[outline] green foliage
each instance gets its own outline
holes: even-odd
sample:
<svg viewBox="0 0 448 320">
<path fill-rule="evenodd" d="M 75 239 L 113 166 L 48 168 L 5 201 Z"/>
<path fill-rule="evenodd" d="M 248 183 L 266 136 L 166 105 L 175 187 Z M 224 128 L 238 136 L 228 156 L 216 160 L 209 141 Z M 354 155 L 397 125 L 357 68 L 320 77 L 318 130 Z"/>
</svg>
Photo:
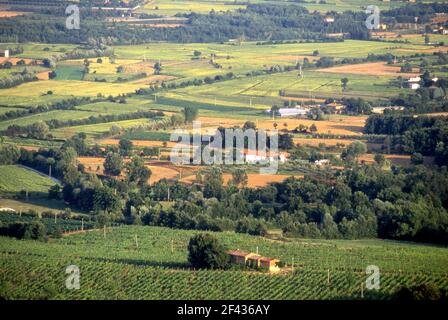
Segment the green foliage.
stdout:
<svg viewBox="0 0 448 320">
<path fill-rule="evenodd" d="M 121 154 L 109 152 L 106 157 L 104 163 L 104 173 L 110 175 L 114 176 L 118 176 L 120 175 L 123 168 L 123 160 L 120 155 Z"/>
<path fill-rule="evenodd" d="M 119 151 L 121 156 L 126 157 L 131 155 L 133 148 L 133 143 L 129 139 L 122 138 L 119 142 Z"/>
<path fill-rule="evenodd" d="M 188 245 L 188 259 L 191 264 L 194 268 L 201 269 L 205 268 L 208 269 L 222 269 L 227 267 L 228 263 L 228 257 L 223 246 L 219 242 L 217 238 L 210 234 L 200 234 L 191 238 Z"/>
<path fill-rule="evenodd" d="M 410 287 L 404 287 L 400 289 L 393 295 L 396 300 L 403 301 L 447 301 L 448 297 L 446 290 L 442 290 L 434 284 L 423 284 Z"/>
<path fill-rule="evenodd" d="M 188 106 L 184 107 L 183 113 L 185 121 L 185 123 L 190 123 L 194 121 L 197 118 L 198 114 L 198 108 L 196 107 L 191 106 Z"/>
<path fill-rule="evenodd" d="M 127 178 L 129 182 L 131 182 L 135 183 L 140 186 L 146 184 L 148 181 L 152 173 L 150 169 L 146 167 L 144 161 L 141 157 L 135 156 L 134 156 L 129 163 L 126 164 L 127 174 Z"/>
<path fill-rule="evenodd" d="M 20 151 L 18 147 L 12 144 L 0 144 L 0 165 L 10 165 L 14 164 L 19 160 L 20 156 Z"/>
</svg>

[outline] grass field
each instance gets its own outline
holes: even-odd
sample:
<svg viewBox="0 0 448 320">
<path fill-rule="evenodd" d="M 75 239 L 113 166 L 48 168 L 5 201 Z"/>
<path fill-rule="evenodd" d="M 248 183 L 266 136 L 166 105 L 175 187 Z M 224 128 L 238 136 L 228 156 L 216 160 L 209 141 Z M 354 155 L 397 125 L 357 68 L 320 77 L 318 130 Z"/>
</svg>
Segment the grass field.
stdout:
<svg viewBox="0 0 448 320">
<path fill-rule="evenodd" d="M 34 43 L 21 43 L 20 46 L 23 47 L 24 51 L 23 53 L 16 55 L 16 57 L 24 58 L 37 59 L 42 59 L 49 58 L 54 55 L 58 56 L 62 54 L 67 51 L 75 49 L 78 45 L 68 44 L 56 44 Z M 14 48 L 18 45 L 15 43 L 5 43 L 1 45 L 6 47 L 10 47 Z"/>
<path fill-rule="evenodd" d="M 212 10 L 217 11 L 230 11 L 247 7 L 244 5 L 233 5 L 229 0 L 217 1 L 198 0 L 194 1 L 168 0 L 157 0 L 148 3 L 141 8 L 136 11 L 139 12 L 151 14 L 166 15 L 174 15 L 178 13 L 189 13 L 193 12 L 202 13 L 208 13 Z"/>
<path fill-rule="evenodd" d="M 0 208 L 9 208 L 13 209 L 18 212 L 25 212 L 29 210 L 32 210 L 38 213 L 46 212 L 50 211 L 54 213 L 58 213 L 62 211 L 67 207 L 62 200 L 53 200 L 55 199 L 50 200 L 45 198 L 33 198 L 28 201 L 22 200 L 4 199 L 0 199 Z M 80 214 L 81 212 L 72 209 L 72 212 L 76 214 Z"/>
<path fill-rule="evenodd" d="M 128 120 L 112 122 L 79 126 L 67 127 L 53 130 L 52 133 L 56 138 L 67 138 L 71 137 L 77 133 L 83 132 L 90 136 L 96 137 L 101 134 L 109 131 L 110 128 L 114 125 L 121 126 L 119 127 L 126 128 L 133 127 L 139 125 L 147 124 L 152 120 L 144 119 L 136 119 L 132 120 Z"/>
<path fill-rule="evenodd" d="M 59 64 L 56 69 L 55 72 L 56 72 L 56 76 L 55 80 L 82 80 L 83 76 L 83 68 L 79 66 L 78 66 Z"/>
<path fill-rule="evenodd" d="M 258 272 L 210 270 L 190 270 L 187 261 L 187 245 L 190 237 L 198 232 L 153 227 L 124 226 L 108 230 L 104 239 L 103 232 L 91 232 L 72 235 L 46 243 L 33 241 L 18 241 L 7 238 L 0 238 L 0 267 L 2 271 L 0 295 L 7 298 L 102 299 L 322 299 L 360 299 L 360 288 L 366 277 L 365 269 L 369 265 L 376 265 L 380 268 L 381 284 L 379 292 L 364 291 L 365 298 L 375 296 L 385 298 L 403 285 L 431 283 L 447 289 L 448 283 L 446 268 L 448 261 L 447 248 L 390 241 L 372 240 L 345 241 L 341 240 L 293 240 L 286 242 L 274 241 L 258 237 L 225 232 L 215 234 L 227 248 L 255 251 L 257 246 L 262 255 L 278 258 L 289 265 L 294 257 L 295 264 L 294 273 L 271 275 Z M 72 264 L 79 266 L 81 273 L 80 290 L 67 290 L 65 286 L 65 268 Z M 139 244 L 138 249 L 134 246 L 137 235 Z"/>
<path fill-rule="evenodd" d="M 46 194 L 51 186 L 52 186 L 56 183 L 54 181 L 47 177 L 23 167 L 12 165 L 2 165 L 0 168 L 0 194 L 5 195 L 9 195 L 17 193 L 23 190 L 25 190 L 32 194 Z"/>
</svg>

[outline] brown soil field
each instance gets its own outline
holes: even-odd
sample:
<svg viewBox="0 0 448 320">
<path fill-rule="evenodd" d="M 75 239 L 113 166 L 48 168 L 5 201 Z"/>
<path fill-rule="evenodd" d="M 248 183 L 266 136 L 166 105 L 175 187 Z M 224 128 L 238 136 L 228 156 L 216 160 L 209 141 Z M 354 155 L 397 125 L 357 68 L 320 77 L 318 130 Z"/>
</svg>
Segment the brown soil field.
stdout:
<svg viewBox="0 0 448 320">
<path fill-rule="evenodd" d="M 244 120 L 227 118 L 213 117 L 201 117 L 201 116 L 196 119 L 201 122 L 203 127 L 214 126 L 218 127 L 221 126 L 227 127 L 235 125 L 243 125 L 245 121 Z"/>
<path fill-rule="evenodd" d="M 273 120 L 253 120 L 258 128 L 261 128 L 267 130 L 274 130 L 274 123 L 277 123 L 277 130 L 285 129 L 284 123 L 287 124 L 286 130 L 293 130 L 301 124 L 309 127 L 313 124 L 315 124 L 317 128 L 317 133 L 325 134 L 356 135 L 362 135 L 364 126 L 367 116 L 331 116 L 329 120 L 315 121 L 316 120 L 304 119 L 280 118 Z M 211 132 L 220 126 L 227 127 L 238 126 L 242 127 L 247 120 L 238 119 L 207 117 L 199 117 L 197 120 L 202 122 L 202 132 Z"/>
<path fill-rule="evenodd" d="M 39 150 L 39 147 L 33 146 L 22 146 L 18 145 L 17 147 L 28 151 L 33 151 L 35 152 Z"/>
<path fill-rule="evenodd" d="M 413 70 L 416 73 L 400 73 L 400 67 L 384 64 L 384 62 L 375 62 L 373 63 L 366 63 L 350 65 L 339 66 L 328 68 L 318 69 L 317 71 L 330 73 L 353 74 L 369 75 L 384 76 L 396 76 L 400 75 L 402 76 L 409 77 L 417 75 L 417 69 Z"/>
<path fill-rule="evenodd" d="M 287 124 L 286 130 L 293 130 L 301 124 L 309 127 L 313 124 L 315 124 L 317 128 L 317 133 L 348 135 L 362 135 L 365 122 L 367 118 L 366 116 L 335 117 L 328 120 L 318 121 L 306 119 L 290 119 L 280 118 L 275 120 L 268 120 L 258 121 L 257 127 L 267 130 L 271 130 L 274 129 L 273 123 L 277 123 L 277 129 L 280 130 L 285 129 L 284 123 Z"/>
<path fill-rule="evenodd" d="M 80 162 L 79 163 L 84 165 L 87 172 L 95 173 L 99 174 L 103 174 L 103 166 L 104 158 L 100 157 L 79 157 L 76 159 Z"/>
<path fill-rule="evenodd" d="M 342 144 L 346 146 L 350 145 L 353 142 L 357 140 L 345 139 L 335 139 L 305 138 L 294 138 L 293 141 L 296 144 L 304 145 L 317 146 L 322 143 L 326 145 L 327 146 L 334 146 L 338 144 Z"/>
<path fill-rule="evenodd" d="M 36 74 L 36 75 L 39 80 L 49 80 L 49 75 L 50 71 L 44 71 L 42 72 Z"/>
<path fill-rule="evenodd" d="M 287 101 L 297 101 L 304 102 L 302 101 L 307 101 L 311 100 L 309 98 L 301 97 L 290 97 L 284 96 L 286 97 L 280 97 L 282 100 Z M 325 101 L 325 99 L 319 99 L 314 98 L 313 101 L 320 103 L 324 103 Z"/>
<path fill-rule="evenodd" d="M 154 72 L 153 65 L 153 64 L 146 62 L 137 62 L 139 63 L 134 63 L 122 65 L 124 74 L 125 73 L 137 73 L 146 72 L 147 74 L 151 74 Z"/>
<path fill-rule="evenodd" d="M 168 75 L 151 75 L 145 78 L 136 80 L 131 82 L 131 83 L 135 84 L 139 84 L 150 85 L 156 83 L 161 83 L 163 82 L 172 80 L 177 79 L 177 77 Z"/>
<path fill-rule="evenodd" d="M 385 154 L 385 158 L 391 162 L 391 164 L 400 165 L 408 165 L 411 163 L 410 160 L 411 156 L 409 155 L 389 154 L 391 155 Z M 368 164 L 374 163 L 374 154 L 365 154 L 359 158 L 359 161 L 363 161 Z M 426 156 L 424 156 L 424 164 L 433 164 L 434 160 L 434 157 Z"/>
<path fill-rule="evenodd" d="M 12 63 L 14 65 L 16 65 L 18 61 L 22 60 L 24 61 L 26 65 L 30 65 L 33 61 L 33 59 L 23 58 L 15 58 L 11 57 L 7 58 L 3 57 L 0 57 L 0 64 L 1 64 L 8 61 Z M 38 60 L 35 60 L 39 63 L 42 63 Z"/>
<path fill-rule="evenodd" d="M 0 18 L 5 18 L 19 16 L 27 14 L 25 12 L 11 11 L 5 11 L 1 10 L 0 13 Z"/>
<path fill-rule="evenodd" d="M 161 141 L 140 140 L 139 140 L 132 140 L 133 145 L 139 147 L 163 147 L 163 142 Z M 103 139 L 99 141 L 98 140 L 99 144 L 106 145 L 118 145 L 119 141 L 118 139 L 109 138 L 107 139 Z M 170 148 L 174 147 L 177 144 L 174 142 L 165 142 L 167 143 L 167 147 Z"/>
<path fill-rule="evenodd" d="M 281 182 L 290 177 L 290 175 L 263 175 L 256 173 L 247 173 L 248 179 L 248 187 L 251 188 L 263 187 L 268 185 L 270 183 Z M 196 181 L 196 177 L 193 175 L 181 179 L 181 181 L 190 184 L 194 183 Z M 227 185 L 232 178 L 232 174 L 223 174 L 224 185 Z M 302 176 L 294 176 L 299 179 L 304 177 Z"/>
<path fill-rule="evenodd" d="M 448 22 L 448 15 L 446 13 L 443 15 L 437 16 L 431 19 L 431 22 L 437 24 L 439 24 L 443 23 Z"/>
<path fill-rule="evenodd" d="M 389 38 L 395 38 L 399 35 L 397 33 L 388 31 L 385 31 L 381 32 L 372 32 L 372 37 L 376 38 L 380 37 Z"/>
<path fill-rule="evenodd" d="M 152 173 L 150 178 L 148 182 L 152 184 L 164 178 L 170 179 L 174 179 L 178 178 L 180 173 L 185 177 L 204 167 L 198 166 L 178 166 L 173 164 L 169 161 L 147 160 L 149 161 L 145 161 L 145 165 L 151 169 Z M 104 158 L 100 157 L 78 157 L 78 161 L 85 166 L 87 172 L 90 172 L 99 174 L 103 174 L 103 166 Z M 122 174 L 119 178 L 125 178 Z M 123 161 L 126 162 L 130 160 L 126 159 Z M 99 166 L 99 170 L 97 169 Z"/>
<path fill-rule="evenodd" d="M 159 181 L 164 178 L 171 179 L 178 178 L 179 176 L 179 172 L 170 168 L 166 167 L 154 166 L 147 166 L 151 171 L 152 173 L 148 183 L 152 184 Z"/>
<path fill-rule="evenodd" d="M 397 51 L 403 52 L 422 53 L 432 53 L 441 52 L 445 53 L 448 52 L 448 47 L 440 47 L 438 48 L 419 49 L 398 49 Z"/>
<path fill-rule="evenodd" d="M 184 26 L 184 24 L 176 23 L 152 23 L 148 24 L 145 24 L 145 27 L 152 28 L 178 28 Z M 139 26 L 142 24 L 138 24 Z"/>
</svg>

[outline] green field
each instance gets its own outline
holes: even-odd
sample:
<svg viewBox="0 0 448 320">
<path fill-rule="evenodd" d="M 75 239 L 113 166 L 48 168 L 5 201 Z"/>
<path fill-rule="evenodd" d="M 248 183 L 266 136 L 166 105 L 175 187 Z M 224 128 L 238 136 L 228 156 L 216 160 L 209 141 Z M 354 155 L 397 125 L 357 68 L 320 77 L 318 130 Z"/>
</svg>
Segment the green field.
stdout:
<svg viewBox="0 0 448 320">
<path fill-rule="evenodd" d="M 64 65 L 59 64 L 55 71 L 56 73 L 56 80 L 82 80 L 83 76 L 83 68 L 78 66 Z"/>
<path fill-rule="evenodd" d="M 78 45 L 68 44 L 56 44 L 34 43 L 26 43 L 24 44 L 20 44 L 20 47 L 23 47 L 24 52 L 22 53 L 15 56 L 22 58 L 39 59 L 51 58 L 49 57 L 60 55 L 68 51 L 75 49 Z M 7 43 L 2 46 L 14 48 L 18 45 L 14 43 Z"/>
<path fill-rule="evenodd" d="M 22 117 L 6 121 L 0 122 L 0 130 L 4 130 L 9 126 L 14 124 L 24 126 L 40 121 L 60 120 L 61 121 L 85 119 L 93 116 L 108 115 L 115 115 L 131 113 L 139 111 L 145 111 L 151 109 L 150 105 L 146 106 L 132 102 L 124 104 L 109 102 L 99 102 L 97 103 L 88 104 L 76 107 L 75 110 L 56 110 Z"/>
<path fill-rule="evenodd" d="M 120 137 L 123 138 L 131 140 L 141 140 L 162 141 L 170 141 L 170 134 L 165 132 L 129 132 Z"/>
<path fill-rule="evenodd" d="M 120 59 L 141 59 L 145 57 L 153 61 L 162 61 L 162 73 L 190 79 L 197 77 L 213 76 L 230 72 L 239 75 L 243 75 L 252 70 L 261 70 L 274 65 L 294 65 L 298 62 L 302 62 L 305 56 L 311 61 L 318 58 L 312 56 L 313 51 L 318 50 L 321 56 L 332 57 L 336 59 L 351 58 L 365 58 L 369 53 L 378 54 L 390 53 L 399 56 L 406 56 L 415 53 L 426 53 L 430 46 L 411 44 L 379 42 L 374 41 L 347 40 L 343 42 L 329 43 L 303 43 L 268 45 L 259 46 L 254 42 L 244 43 L 240 46 L 232 44 L 205 44 L 195 43 L 191 44 L 157 43 L 141 45 L 121 46 L 114 46 L 115 52 Z M 216 55 L 215 62 L 221 65 L 222 69 L 215 68 L 209 62 L 211 53 Z M 202 53 L 200 60 L 192 60 L 195 49 Z"/>
<path fill-rule="evenodd" d="M 56 183 L 49 178 L 43 175 L 30 170 L 23 167 L 12 165 L 2 165 L 0 168 L 0 195 L 9 195 L 18 193 L 23 190 L 28 191 L 32 196 L 34 193 L 39 194 L 46 194 L 51 186 L 52 186 Z"/>
<path fill-rule="evenodd" d="M 381 283 L 379 292 L 364 290 L 365 298 L 374 297 L 385 298 L 403 285 L 422 283 L 435 284 L 444 288 L 448 287 L 446 266 L 448 262 L 447 248 L 443 247 L 377 240 L 344 241 L 340 240 L 292 240 L 288 242 L 275 242 L 264 238 L 226 232 L 215 234 L 227 248 L 255 251 L 258 246 L 260 254 L 278 258 L 290 265 L 294 257 L 295 271 L 277 275 L 271 275 L 259 272 L 211 270 L 190 270 L 187 261 L 187 245 L 190 237 L 197 232 L 154 227 L 122 226 L 108 231 L 105 239 L 102 232 L 91 232 L 69 236 L 46 243 L 31 241 L 18 241 L 7 238 L 0 238 L 0 267 L 2 271 L 0 293 L 2 297 L 14 299 L 46 298 L 65 299 L 262 299 L 360 299 L 361 284 L 366 278 L 365 268 L 369 265 L 376 265 L 380 268 Z M 72 264 L 79 266 L 81 274 L 80 290 L 66 290 L 65 285 L 65 268 Z M 135 244 L 136 235 L 139 243 L 138 249 Z"/>
<path fill-rule="evenodd" d="M 135 119 L 133 120 L 128 120 L 96 124 L 67 127 L 56 129 L 51 132 L 56 138 L 69 138 L 77 133 L 81 132 L 85 133 L 90 136 L 97 137 L 101 134 L 108 132 L 113 125 L 119 126 L 123 128 L 135 127 L 135 126 L 148 124 L 152 120 L 146 119 Z"/>
<path fill-rule="evenodd" d="M 150 2 L 141 8 L 136 11 L 138 12 L 162 15 L 174 15 L 178 13 L 189 13 L 193 12 L 202 13 L 207 13 L 212 10 L 217 11 L 230 11 L 247 7 L 243 5 L 232 5 L 232 2 L 224 0 L 218 1 L 213 1 L 201 0 L 193 1 L 171 0 L 156 0 L 158 1 Z"/>
</svg>

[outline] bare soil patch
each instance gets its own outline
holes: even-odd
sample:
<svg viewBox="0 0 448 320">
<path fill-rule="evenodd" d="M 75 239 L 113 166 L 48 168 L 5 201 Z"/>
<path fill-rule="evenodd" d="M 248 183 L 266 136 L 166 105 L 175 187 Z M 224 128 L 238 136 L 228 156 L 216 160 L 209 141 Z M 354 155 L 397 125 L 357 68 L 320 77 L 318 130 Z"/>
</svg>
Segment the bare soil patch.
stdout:
<svg viewBox="0 0 448 320">
<path fill-rule="evenodd" d="M 398 66 L 388 65 L 383 62 L 376 62 L 372 63 L 366 63 L 350 65 L 339 66 L 328 68 L 318 69 L 317 71 L 330 73 L 353 74 L 367 75 L 384 76 L 400 76 L 398 75 L 409 77 L 417 75 L 417 70 L 412 70 L 416 72 L 408 73 L 400 73 L 400 67 Z"/>
<path fill-rule="evenodd" d="M 150 75 L 148 77 L 134 81 L 133 81 L 130 83 L 136 84 L 140 84 L 149 85 L 157 83 L 161 83 L 163 82 L 172 80 L 177 79 L 177 77 L 168 75 Z"/>
<path fill-rule="evenodd" d="M 42 72 L 36 74 L 36 75 L 39 80 L 49 80 L 49 75 L 50 71 L 44 71 Z"/>
<path fill-rule="evenodd" d="M 18 16 L 24 15 L 26 14 L 25 12 L 13 11 L 8 11 L 0 10 L 0 18 L 6 18 Z"/>
<path fill-rule="evenodd" d="M 16 65 L 18 61 L 24 60 L 22 61 L 24 61 L 26 65 L 30 65 L 34 61 L 33 59 L 23 58 L 18 58 L 10 57 L 8 58 L 4 57 L 0 57 L 0 64 L 4 63 L 8 61 L 12 63 L 14 65 Z M 40 65 L 41 61 L 37 60 L 36 60 Z"/>
</svg>

